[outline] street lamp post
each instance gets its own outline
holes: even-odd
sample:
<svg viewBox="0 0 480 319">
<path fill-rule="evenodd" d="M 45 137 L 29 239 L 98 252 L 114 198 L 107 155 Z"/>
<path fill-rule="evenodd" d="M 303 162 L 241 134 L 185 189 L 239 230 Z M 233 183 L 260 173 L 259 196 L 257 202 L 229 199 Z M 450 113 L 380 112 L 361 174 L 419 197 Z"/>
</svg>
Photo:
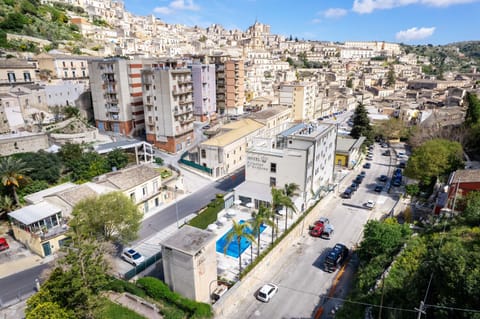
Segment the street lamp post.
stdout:
<svg viewBox="0 0 480 319">
<path fill-rule="evenodd" d="M 177 194 L 177 190 L 178 188 L 175 184 L 175 206 L 176 220 L 177 230 L 179 227 L 179 222 L 178 211 Z"/>
</svg>

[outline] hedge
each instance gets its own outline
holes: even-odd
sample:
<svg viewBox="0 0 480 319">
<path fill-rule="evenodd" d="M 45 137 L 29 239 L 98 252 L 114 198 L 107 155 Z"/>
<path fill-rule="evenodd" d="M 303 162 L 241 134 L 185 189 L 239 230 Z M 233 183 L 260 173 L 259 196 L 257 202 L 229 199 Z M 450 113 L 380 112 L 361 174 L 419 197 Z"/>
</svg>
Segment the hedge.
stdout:
<svg viewBox="0 0 480 319">
<path fill-rule="evenodd" d="M 206 209 L 205 209 L 199 214 L 188 222 L 189 225 L 195 227 L 202 229 L 206 229 L 212 223 L 216 222 L 219 212 L 224 209 L 225 204 L 224 203 L 223 196 L 217 196 L 212 202 L 208 204 Z"/>
<path fill-rule="evenodd" d="M 160 280 L 156 278 L 152 277 L 144 277 L 137 280 L 137 285 L 143 289 L 148 296 L 156 300 L 164 300 L 176 306 L 180 309 L 190 314 L 189 318 L 213 318 L 213 313 L 210 305 L 205 303 L 200 303 L 186 298 L 182 296 L 177 293 L 171 291 L 167 285 Z"/>
</svg>

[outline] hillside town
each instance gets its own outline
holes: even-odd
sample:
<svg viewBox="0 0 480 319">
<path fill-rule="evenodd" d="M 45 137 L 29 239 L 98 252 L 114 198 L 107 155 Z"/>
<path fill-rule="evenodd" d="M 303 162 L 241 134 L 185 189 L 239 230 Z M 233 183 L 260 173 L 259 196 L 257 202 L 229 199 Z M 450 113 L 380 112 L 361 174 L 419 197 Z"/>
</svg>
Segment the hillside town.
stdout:
<svg viewBox="0 0 480 319">
<path fill-rule="evenodd" d="M 407 251 L 407 242 L 414 232 L 437 227 L 441 218 L 453 218 L 468 208 L 468 194 L 480 191 L 480 167 L 473 129 L 480 118 L 473 110 L 480 96 L 480 65 L 457 50 L 456 56 L 470 67 L 433 74 L 425 71 L 435 66 L 430 58 L 407 49 L 404 44 L 381 41 L 312 41 L 271 33 L 271 26 L 256 20 L 245 30 L 227 29 L 217 23 L 206 27 L 169 24 L 154 16 L 139 16 L 127 11 L 123 2 L 107 0 L 41 0 L 41 5 L 66 8 L 67 22 L 78 34 L 79 42 L 58 41 L 53 49 L 51 40 L 6 32 L 6 41 L 18 41 L 44 48 L 34 53 L 0 48 L 0 173 L 2 177 L 0 247 L 0 310 L 7 318 L 41 318 L 40 304 L 53 302 L 61 318 L 85 318 L 98 305 L 88 298 L 99 295 L 136 313 L 131 318 L 167 318 L 164 300 L 185 312 L 183 318 L 297 317 L 330 318 L 344 306 L 338 318 L 349 318 L 347 296 L 357 271 L 365 266 L 367 226 L 390 218 L 402 234 L 395 249 L 391 249 L 367 294 L 383 294 L 384 282 L 399 255 Z M 52 295 L 59 278 L 76 267 L 70 262 L 78 253 L 78 265 L 101 269 L 102 283 L 97 285 L 81 271 L 90 293 L 73 306 Z M 369 298 L 362 316 L 373 319 L 372 311 L 382 313 Z M 170 290 L 164 296 L 154 296 L 155 279 Z M 104 253 L 106 262 L 90 261 L 92 251 Z M 430 158 L 417 150 L 439 150 Z M 56 272 L 59 259 L 69 265 Z M 33 168 L 20 165 L 14 161 L 26 161 Z M 35 274 L 22 272 L 39 267 Z M 315 280 L 322 282 L 312 292 Z M 71 309 L 82 309 L 76 317 Z M 442 168 L 431 168 L 432 161 Z M 287 276 L 299 268 L 298 275 Z"/>
</svg>

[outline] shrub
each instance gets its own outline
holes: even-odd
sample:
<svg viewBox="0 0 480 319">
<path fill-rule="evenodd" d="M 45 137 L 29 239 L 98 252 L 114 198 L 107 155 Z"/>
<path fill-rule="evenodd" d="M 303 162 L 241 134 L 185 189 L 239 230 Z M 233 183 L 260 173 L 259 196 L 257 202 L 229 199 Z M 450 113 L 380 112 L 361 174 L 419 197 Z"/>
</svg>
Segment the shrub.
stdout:
<svg viewBox="0 0 480 319">
<path fill-rule="evenodd" d="M 127 281 L 122 280 L 114 278 L 111 278 L 110 282 L 109 283 L 106 288 L 106 290 L 110 290 L 115 291 L 120 293 L 127 292 L 135 295 L 141 297 L 145 297 L 146 295 L 145 291 L 139 287 L 134 284 Z"/>
</svg>

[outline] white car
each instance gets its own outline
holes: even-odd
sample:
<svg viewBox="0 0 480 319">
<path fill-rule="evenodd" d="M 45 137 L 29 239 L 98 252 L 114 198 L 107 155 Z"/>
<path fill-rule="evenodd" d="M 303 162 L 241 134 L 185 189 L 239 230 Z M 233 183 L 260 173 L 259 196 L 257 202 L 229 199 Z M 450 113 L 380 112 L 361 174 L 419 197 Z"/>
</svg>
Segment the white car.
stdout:
<svg viewBox="0 0 480 319">
<path fill-rule="evenodd" d="M 278 291 L 278 286 L 272 283 L 268 283 L 261 287 L 257 294 L 257 299 L 264 302 L 269 302 Z"/>
<path fill-rule="evenodd" d="M 131 248 L 128 248 L 123 251 L 122 258 L 126 261 L 133 265 L 137 266 L 146 260 L 145 259 L 140 253 L 135 250 Z"/>
<path fill-rule="evenodd" d="M 375 202 L 371 200 L 369 200 L 364 204 L 365 206 L 366 207 L 371 210 L 372 209 L 374 208 L 375 204 Z"/>
</svg>

